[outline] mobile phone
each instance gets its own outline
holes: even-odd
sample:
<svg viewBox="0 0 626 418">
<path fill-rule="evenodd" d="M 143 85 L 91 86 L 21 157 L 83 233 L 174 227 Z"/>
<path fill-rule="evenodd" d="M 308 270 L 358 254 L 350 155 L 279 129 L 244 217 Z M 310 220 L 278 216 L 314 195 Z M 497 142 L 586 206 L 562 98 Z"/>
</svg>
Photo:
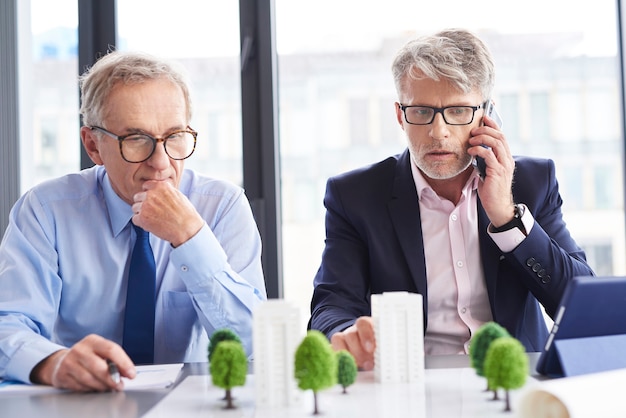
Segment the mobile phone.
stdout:
<svg viewBox="0 0 626 418">
<path fill-rule="evenodd" d="M 486 104 L 485 114 L 494 120 L 499 127 L 502 127 L 502 119 L 497 111 L 493 102 L 490 99 L 487 105 Z M 478 156 L 473 159 L 472 163 L 474 167 L 478 170 L 480 178 L 484 180 L 486 173 L 486 164 L 483 158 Z M 490 148 L 488 146 L 482 145 L 486 148 Z"/>
</svg>

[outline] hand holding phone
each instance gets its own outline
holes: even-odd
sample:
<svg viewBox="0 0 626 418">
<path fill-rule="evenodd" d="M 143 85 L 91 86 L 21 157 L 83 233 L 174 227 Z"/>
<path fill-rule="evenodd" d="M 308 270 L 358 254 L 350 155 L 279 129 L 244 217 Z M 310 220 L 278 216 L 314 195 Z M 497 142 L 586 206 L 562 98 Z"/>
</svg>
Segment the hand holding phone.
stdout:
<svg viewBox="0 0 626 418">
<path fill-rule="evenodd" d="M 494 120 L 499 127 L 503 126 L 502 125 L 502 119 L 498 113 L 493 102 L 490 99 L 485 109 L 485 114 Z M 478 170 L 480 178 L 484 180 L 486 173 L 486 163 L 482 157 L 476 156 L 472 162 L 473 166 Z M 481 145 L 486 148 L 489 149 L 489 146 Z"/>
<path fill-rule="evenodd" d="M 502 127 L 502 119 L 495 107 L 495 104 L 490 100 L 486 106 L 485 113 L 486 115 L 495 121 L 498 126 L 498 127 Z"/>
</svg>

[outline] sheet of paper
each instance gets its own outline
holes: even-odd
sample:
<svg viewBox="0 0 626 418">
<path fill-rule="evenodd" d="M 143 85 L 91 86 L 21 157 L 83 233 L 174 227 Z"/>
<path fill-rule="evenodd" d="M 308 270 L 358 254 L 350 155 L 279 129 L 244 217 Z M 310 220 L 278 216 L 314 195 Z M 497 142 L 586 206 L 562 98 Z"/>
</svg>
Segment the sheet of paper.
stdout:
<svg viewBox="0 0 626 418">
<path fill-rule="evenodd" d="M 129 391 L 134 390 L 164 389 L 172 385 L 176 380 L 184 364 L 180 363 L 178 364 L 146 365 L 142 366 L 137 366 L 137 376 L 133 379 L 122 378 L 125 389 Z M 36 385 L 24 384 L 19 382 L 2 380 L 0 378 L 0 397 L 2 394 L 29 393 L 34 393 L 57 392 L 61 390 L 45 385 Z"/>
<path fill-rule="evenodd" d="M 134 390 L 151 389 L 166 388 L 172 385 L 176 380 L 184 364 L 180 363 L 181 364 L 169 364 L 153 365 L 137 366 L 137 376 L 133 379 L 122 378 L 124 384 L 125 390 Z"/>
<path fill-rule="evenodd" d="M 520 418 L 579 418 L 600 417 L 604 418 L 617 417 L 624 417 L 626 409 L 626 398 L 623 394 L 626 383 L 626 368 L 610 371 L 556 379 L 538 382 L 534 385 L 527 387 L 524 394 L 520 396 L 517 408 Z"/>
</svg>

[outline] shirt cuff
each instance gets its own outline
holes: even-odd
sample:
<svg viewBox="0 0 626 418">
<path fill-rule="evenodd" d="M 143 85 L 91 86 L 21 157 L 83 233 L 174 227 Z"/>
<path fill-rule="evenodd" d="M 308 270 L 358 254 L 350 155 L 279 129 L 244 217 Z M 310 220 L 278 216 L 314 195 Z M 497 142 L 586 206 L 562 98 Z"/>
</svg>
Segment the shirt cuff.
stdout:
<svg viewBox="0 0 626 418">
<path fill-rule="evenodd" d="M 526 237 L 530 232 L 534 224 L 534 218 L 527 207 L 523 205 L 525 209 L 521 219 L 526 231 L 522 231 L 518 228 L 513 228 L 509 230 L 501 232 L 491 232 L 491 224 L 488 225 L 487 231 L 489 235 L 499 248 L 502 251 L 506 253 L 513 251 Z"/>
<path fill-rule="evenodd" d="M 65 348 L 62 346 L 47 340 L 39 336 L 37 336 L 23 344 L 14 354 L 6 368 L 4 378 L 20 381 L 26 383 L 31 383 L 30 376 L 33 368 L 43 360 L 55 352 Z"/>
<path fill-rule="evenodd" d="M 204 281 L 207 276 L 213 277 L 217 274 L 225 269 L 228 264 L 226 255 L 220 244 L 207 224 L 205 223 L 198 233 L 190 239 L 178 247 L 172 250 L 171 256 L 171 260 L 186 280 L 185 283 L 189 286 L 196 287 L 187 281 L 189 277 L 193 277 L 197 280 L 199 284 Z"/>
</svg>

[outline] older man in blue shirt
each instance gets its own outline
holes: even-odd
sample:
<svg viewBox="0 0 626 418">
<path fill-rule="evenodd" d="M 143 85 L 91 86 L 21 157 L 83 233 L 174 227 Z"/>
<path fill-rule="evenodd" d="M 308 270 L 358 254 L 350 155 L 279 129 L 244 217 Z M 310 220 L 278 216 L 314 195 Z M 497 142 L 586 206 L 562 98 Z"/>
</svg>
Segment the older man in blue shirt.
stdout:
<svg viewBox="0 0 626 418">
<path fill-rule="evenodd" d="M 184 169 L 184 161 L 195 149 L 196 132 L 190 128 L 191 110 L 188 88 L 181 74 L 169 64 L 145 55 L 110 52 L 81 77 L 83 122 L 80 139 L 96 167 L 40 184 L 21 197 L 14 207 L 0 249 L 0 378 L 46 384 L 78 391 L 121 390 L 122 384 L 113 381 L 107 371 L 107 359 L 116 363 L 122 376 L 134 377 L 134 364 L 123 348 L 124 322 L 129 265 L 136 234 L 133 224 L 148 232 L 156 266 L 153 358 L 155 363 L 205 361 L 208 337 L 215 329 L 230 328 L 240 336 L 248 353 L 252 351 L 252 310 L 267 297 L 261 266 L 261 241 L 246 196 L 240 187 Z"/>
</svg>

